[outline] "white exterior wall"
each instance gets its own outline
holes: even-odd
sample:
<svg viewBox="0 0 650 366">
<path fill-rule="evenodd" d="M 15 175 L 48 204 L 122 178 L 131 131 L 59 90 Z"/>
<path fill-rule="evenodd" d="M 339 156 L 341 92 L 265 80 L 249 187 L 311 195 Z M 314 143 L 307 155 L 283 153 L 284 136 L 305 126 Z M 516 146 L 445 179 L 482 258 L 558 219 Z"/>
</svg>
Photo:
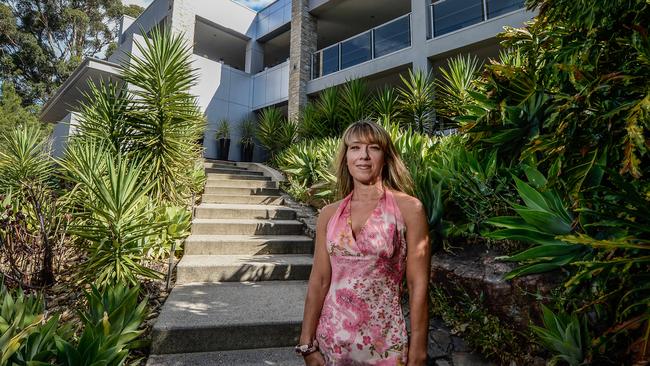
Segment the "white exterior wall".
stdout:
<svg viewBox="0 0 650 366">
<path fill-rule="evenodd" d="M 52 157 L 59 158 L 64 156 L 65 150 L 69 137 L 75 134 L 77 129 L 78 121 L 78 114 L 74 112 L 71 112 L 62 120 L 55 125 L 53 132 L 51 136 L 52 142 Z"/>
<path fill-rule="evenodd" d="M 197 55 L 193 55 L 193 67 L 201 69 L 201 76 L 197 84 L 191 89 L 191 93 L 198 96 L 199 106 L 206 116 L 207 126 L 204 138 L 206 157 L 217 158 L 217 149 L 215 135 L 217 124 L 221 119 L 226 119 L 230 122 L 231 142 L 229 160 L 240 160 L 240 150 L 239 141 L 241 137 L 240 124 L 244 120 L 252 117 L 251 110 L 252 81 L 251 75 L 223 64 Z"/>
</svg>

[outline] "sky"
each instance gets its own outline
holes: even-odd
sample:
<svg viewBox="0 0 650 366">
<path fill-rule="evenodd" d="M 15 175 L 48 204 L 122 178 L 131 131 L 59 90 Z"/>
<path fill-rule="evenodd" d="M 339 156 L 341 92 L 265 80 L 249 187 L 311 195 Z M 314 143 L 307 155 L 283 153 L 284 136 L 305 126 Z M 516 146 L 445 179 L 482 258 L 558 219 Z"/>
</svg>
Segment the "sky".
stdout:
<svg viewBox="0 0 650 366">
<path fill-rule="evenodd" d="M 234 1 L 242 4 L 254 10 L 258 10 L 263 8 L 270 3 L 275 0 L 234 0 Z M 145 8 L 154 0 L 123 0 L 123 4 L 136 4 Z"/>
</svg>

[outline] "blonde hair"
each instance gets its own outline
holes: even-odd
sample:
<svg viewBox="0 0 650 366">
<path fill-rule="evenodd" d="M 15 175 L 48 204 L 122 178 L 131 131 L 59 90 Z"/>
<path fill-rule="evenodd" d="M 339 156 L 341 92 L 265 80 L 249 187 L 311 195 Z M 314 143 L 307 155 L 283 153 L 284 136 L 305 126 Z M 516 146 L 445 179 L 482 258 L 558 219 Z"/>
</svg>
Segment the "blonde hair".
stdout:
<svg viewBox="0 0 650 366">
<path fill-rule="evenodd" d="M 378 144 L 384 153 L 384 161 L 385 165 L 382 170 L 382 180 L 384 187 L 397 191 L 412 194 L 413 190 L 413 182 L 410 174 L 405 166 L 388 133 L 385 129 L 376 123 L 369 120 L 360 120 L 350 125 L 344 132 L 340 143 L 337 157 L 335 161 L 335 166 L 337 179 L 336 186 L 337 195 L 341 198 L 345 197 L 352 192 L 354 181 L 348 169 L 346 156 L 348 147 L 354 137 L 368 143 Z"/>
</svg>

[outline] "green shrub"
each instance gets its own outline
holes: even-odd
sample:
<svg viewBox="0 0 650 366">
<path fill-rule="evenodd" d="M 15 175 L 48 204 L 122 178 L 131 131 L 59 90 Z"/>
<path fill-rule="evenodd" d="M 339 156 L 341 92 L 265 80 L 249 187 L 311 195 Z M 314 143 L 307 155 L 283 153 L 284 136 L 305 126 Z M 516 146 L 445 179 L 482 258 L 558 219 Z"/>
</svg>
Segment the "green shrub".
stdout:
<svg viewBox="0 0 650 366">
<path fill-rule="evenodd" d="M 144 265 L 148 248 L 142 243 L 149 243 L 145 239 L 153 235 L 167 224 L 150 219 L 155 217 L 155 206 L 151 205 L 147 195 L 156 183 L 147 176 L 143 162 L 131 162 L 122 157 L 114 158 L 104 146 L 91 143 L 76 143 L 69 146 L 65 159 L 61 163 L 66 179 L 75 185 L 67 197 L 71 206 L 78 210 L 74 220 L 70 226 L 69 232 L 84 240 L 84 246 L 89 256 L 80 268 L 81 274 L 79 280 L 94 283 L 102 288 L 117 283 L 137 284 L 139 275 L 146 278 L 160 278 L 160 274 Z"/>
<path fill-rule="evenodd" d="M 61 342 L 57 344 L 59 361 L 65 366 L 90 365 L 123 365 L 128 355 L 130 349 L 138 347 L 137 338 L 143 333 L 139 329 L 147 314 L 146 299 L 138 303 L 139 287 L 135 286 L 130 288 L 119 284 L 100 291 L 94 287 L 86 293 L 87 305 L 87 310 L 80 313 L 84 328 L 77 342 Z"/>
<path fill-rule="evenodd" d="M 546 349 L 552 350 L 555 355 L 548 364 L 554 365 L 561 361 L 565 362 L 571 366 L 575 366 L 582 365 L 586 355 L 585 351 L 588 345 L 588 334 L 586 326 L 586 322 L 580 320 L 576 314 L 555 314 L 549 309 L 542 305 L 544 327 L 530 326 Z"/>
<path fill-rule="evenodd" d="M 287 120 L 277 108 L 266 108 L 260 113 L 258 123 L 257 138 L 270 155 L 271 162 L 278 153 L 288 146 L 296 139 L 297 131 L 297 126 L 293 123 Z"/>
<path fill-rule="evenodd" d="M 39 364 L 43 365 L 50 364 L 57 355 L 56 343 L 70 336 L 70 328 L 66 326 L 59 327 L 59 316 L 55 315 L 45 320 L 43 299 L 41 295 L 26 295 L 20 288 L 14 295 L 8 291 L 4 284 L 0 284 L 0 365 L 35 365 Z"/>
</svg>

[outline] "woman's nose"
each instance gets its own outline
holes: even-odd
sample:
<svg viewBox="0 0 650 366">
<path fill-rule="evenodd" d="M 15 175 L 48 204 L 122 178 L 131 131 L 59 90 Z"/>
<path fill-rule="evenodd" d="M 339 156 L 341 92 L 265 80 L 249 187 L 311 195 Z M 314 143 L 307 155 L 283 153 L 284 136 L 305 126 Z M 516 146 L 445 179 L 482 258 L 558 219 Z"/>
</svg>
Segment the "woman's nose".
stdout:
<svg viewBox="0 0 650 366">
<path fill-rule="evenodd" d="M 362 149 L 362 158 L 367 159 L 369 158 L 369 149 L 370 148 L 366 147 Z"/>
</svg>

